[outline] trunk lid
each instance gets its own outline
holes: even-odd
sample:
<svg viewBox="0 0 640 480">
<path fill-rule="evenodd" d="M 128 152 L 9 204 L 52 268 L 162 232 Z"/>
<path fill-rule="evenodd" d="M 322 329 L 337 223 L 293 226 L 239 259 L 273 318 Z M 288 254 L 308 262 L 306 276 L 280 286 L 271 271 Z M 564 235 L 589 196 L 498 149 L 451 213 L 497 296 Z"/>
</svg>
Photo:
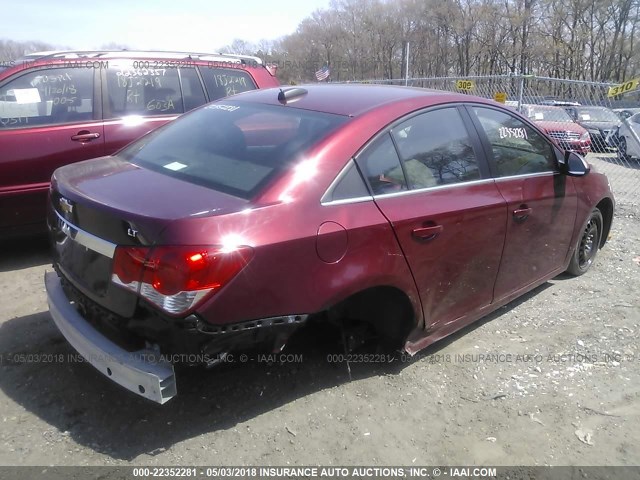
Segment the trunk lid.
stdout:
<svg viewBox="0 0 640 480">
<path fill-rule="evenodd" d="M 54 265 L 75 288 L 95 302 L 121 316 L 131 317 L 137 304 L 137 296 L 111 282 L 113 253 L 117 245 L 151 246 L 156 242 L 164 229 L 174 220 L 198 216 L 220 215 L 237 211 L 246 207 L 249 201 L 136 166 L 116 157 L 104 157 L 67 166 L 57 170 L 53 175 L 50 196 L 48 221 L 53 243 Z"/>
</svg>

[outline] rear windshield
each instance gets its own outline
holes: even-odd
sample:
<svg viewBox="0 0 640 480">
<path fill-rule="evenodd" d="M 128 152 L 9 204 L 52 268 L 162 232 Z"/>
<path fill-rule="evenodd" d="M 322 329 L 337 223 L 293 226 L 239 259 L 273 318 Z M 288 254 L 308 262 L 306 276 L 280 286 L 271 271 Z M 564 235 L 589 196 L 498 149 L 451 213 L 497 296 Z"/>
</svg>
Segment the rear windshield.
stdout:
<svg viewBox="0 0 640 480">
<path fill-rule="evenodd" d="M 288 167 L 300 154 L 349 118 L 344 116 L 314 112 L 287 107 L 227 101 L 211 104 L 185 115 L 125 148 L 117 155 L 134 164 L 184 180 L 247 199 L 258 193 L 268 181 Z"/>
</svg>

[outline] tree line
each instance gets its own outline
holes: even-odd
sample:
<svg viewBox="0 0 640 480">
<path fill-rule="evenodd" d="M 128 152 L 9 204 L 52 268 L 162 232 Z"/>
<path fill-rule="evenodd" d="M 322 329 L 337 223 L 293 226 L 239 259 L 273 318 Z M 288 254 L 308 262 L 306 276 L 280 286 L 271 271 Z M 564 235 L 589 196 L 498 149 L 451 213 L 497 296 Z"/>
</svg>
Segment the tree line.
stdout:
<svg viewBox="0 0 640 480">
<path fill-rule="evenodd" d="M 238 39 L 226 48 L 241 53 L 252 53 L 280 65 L 280 80 L 296 82 L 314 80 L 314 72 L 326 64 L 331 67 L 331 81 L 404 78 L 407 42 L 409 46 L 409 77 L 419 77 L 524 74 L 579 80 L 620 82 L 640 73 L 640 0 L 334 0 L 329 8 L 316 11 L 301 22 L 295 33 L 274 41 L 264 41 L 254 46 Z"/>
<path fill-rule="evenodd" d="M 278 39 L 266 40 L 253 44 L 240 39 L 235 40 L 220 51 L 256 55 L 279 66 L 278 76 L 283 83 L 297 83 L 315 80 L 314 73 L 326 64 L 331 69 L 330 81 L 401 78 L 405 76 L 407 55 L 409 77 L 422 77 L 525 74 L 579 80 L 621 82 L 640 74 L 640 0 L 333 0 L 328 8 L 317 10 L 299 24 L 296 32 Z M 42 42 L 14 42 L 10 40 L 0 40 L 0 59 L 14 59 L 32 51 L 52 49 L 50 45 Z M 201 50 L 211 50 L 206 45 Z"/>
</svg>

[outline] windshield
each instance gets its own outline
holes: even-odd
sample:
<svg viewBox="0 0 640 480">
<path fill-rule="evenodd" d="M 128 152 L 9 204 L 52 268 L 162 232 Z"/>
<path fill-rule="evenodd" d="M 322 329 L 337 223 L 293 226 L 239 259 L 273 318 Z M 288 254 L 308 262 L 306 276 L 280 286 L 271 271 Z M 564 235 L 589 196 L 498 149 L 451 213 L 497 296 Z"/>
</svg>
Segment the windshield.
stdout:
<svg viewBox="0 0 640 480">
<path fill-rule="evenodd" d="M 291 108 L 238 102 L 224 101 L 224 103 L 214 103 L 184 116 L 125 148 L 117 155 L 132 163 L 174 177 L 247 199 L 253 197 L 275 175 L 287 168 L 298 155 L 324 137 L 339 125 L 347 121 L 348 117 Z"/>
<path fill-rule="evenodd" d="M 564 109 L 555 107 L 532 107 L 528 113 L 528 117 L 536 121 L 544 121 L 567 122 L 574 122 Z"/>
<path fill-rule="evenodd" d="M 618 117 L 612 111 L 605 108 L 580 108 L 577 112 L 579 121 L 600 122 L 606 122 L 619 123 L 620 121 Z"/>
</svg>

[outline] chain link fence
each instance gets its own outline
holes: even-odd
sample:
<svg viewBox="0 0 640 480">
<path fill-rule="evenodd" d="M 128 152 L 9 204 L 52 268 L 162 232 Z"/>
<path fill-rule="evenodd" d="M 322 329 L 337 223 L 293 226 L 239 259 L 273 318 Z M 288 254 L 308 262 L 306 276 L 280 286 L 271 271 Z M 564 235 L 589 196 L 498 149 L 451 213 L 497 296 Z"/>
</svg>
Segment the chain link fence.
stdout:
<svg viewBox="0 0 640 480">
<path fill-rule="evenodd" d="M 559 79 L 522 75 L 504 76 L 439 77 L 381 80 L 365 80 L 357 83 L 401 85 L 457 92 L 496 100 L 522 113 L 538 124 L 563 147 L 587 156 L 588 161 L 599 171 L 607 174 L 618 202 L 638 204 L 637 196 L 640 192 L 640 159 L 627 155 L 629 142 L 637 142 L 636 150 L 640 151 L 640 139 L 633 129 L 623 127 L 618 131 L 626 112 L 640 111 L 640 89 L 614 97 L 609 96 L 610 89 L 614 84 Z M 625 144 L 621 145 L 621 137 L 625 137 Z"/>
</svg>

